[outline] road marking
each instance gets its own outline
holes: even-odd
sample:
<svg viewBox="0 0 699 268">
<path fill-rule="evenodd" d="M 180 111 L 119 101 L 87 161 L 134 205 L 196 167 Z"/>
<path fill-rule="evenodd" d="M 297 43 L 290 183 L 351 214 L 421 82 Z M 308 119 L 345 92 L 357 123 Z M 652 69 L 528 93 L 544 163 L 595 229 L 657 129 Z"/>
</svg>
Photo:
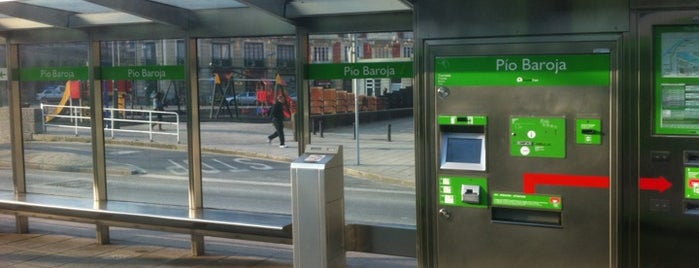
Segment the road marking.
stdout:
<svg viewBox="0 0 699 268">
<path fill-rule="evenodd" d="M 204 178 L 203 181 L 205 182 L 228 183 L 240 184 L 249 185 L 271 186 L 282 187 L 291 187 L 290 183 L 276 183 L 270 182 L 248 181 L 236 180 L 226 179 Z M 182 181 L 188 181 L 188 177 L 166 175 L 150 174 L 139 176 L 144 177 L 160 179 Z"/>
<path fill-rule="evenodd" d="M 175 161 L 170 159 L 167 160 L 173 165 L 171 166 L 166 167 L 166 171 L 167 170 L 173 174 L 178 175 L 189 175 L 188 168 L 179 164 Z"/>
<path fill-rule="evenodd" d="M 204 178 L 203 180 L 204 182 L 227 183 L 247 185 L 260 186 L 291 187 L 290 183 L 261 182 L 259 181 L 249 181 L 226 179 Z M 416 193 L 413 191 L 398 190 L 382 189 L 360 188 L 352 187 L 346 187 L 345 190 L 347 191 L 362 192 L 379 193 L 390 194 L 413 195 Z M 184 181 L 188 181 L 188 177 L 178 176 L 165 175 L 151 174 L 139 175 L 139 177 L 143 177 L 168 180 Z"/>
<path fill-rule="evenodd" d="M 228 168 L 229 168 L 228 172 L 239 172 L 250 171 L 247 169 L 242 169 L 228 164 L 222 161 L 215 158 L 213 158 L 212 161 L 216 162 Z"/>
<path fill-rule="evenodd" d="M 212 166 L 207 164 L 203 162 L 201 162 L 202 168 L 201 167 L 202 173 L 211 174 L 217 174 L 221 172 L 221 171 Z"/>
<path fill-rule="evenodd" d="M 109 153 L 111 155 L 122 155 L 135 154 L 141 152 L 139 151 L 123 151 L 119 150 L 121 151 L 117 151 Z"/>
</svg>

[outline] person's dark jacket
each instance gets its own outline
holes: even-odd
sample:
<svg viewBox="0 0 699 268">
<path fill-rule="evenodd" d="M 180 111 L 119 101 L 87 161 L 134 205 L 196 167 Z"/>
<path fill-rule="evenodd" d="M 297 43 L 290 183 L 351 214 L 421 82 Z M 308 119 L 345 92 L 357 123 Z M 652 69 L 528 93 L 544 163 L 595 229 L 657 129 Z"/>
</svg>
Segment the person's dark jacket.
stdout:
<svg viewBox="0 0 699 268">
<path fill-rule="evenodd" d="M 277 101 L 272 107 L 270 111 L 270 116 L 274 121 L 278 121 L 280 122 L 284 121 L 285 117 L 284 114 L 284 104 L 281 102 Z"/>
</svg>

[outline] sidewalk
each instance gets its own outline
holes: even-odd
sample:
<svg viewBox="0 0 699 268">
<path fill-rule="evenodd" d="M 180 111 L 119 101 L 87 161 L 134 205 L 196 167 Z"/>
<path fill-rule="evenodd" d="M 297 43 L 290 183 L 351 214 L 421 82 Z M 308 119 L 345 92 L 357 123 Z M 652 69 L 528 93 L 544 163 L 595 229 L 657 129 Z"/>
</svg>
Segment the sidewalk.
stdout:
<svg viewBox="0 0 699 268">
<path fill-rule="evenodd" d="M 319 132 L 311 136 L 311 144 L 322 145 L 343 145 L 345 174 L 353 176 L 406 186 L 414 186 L 414 148 L 413 117 L 399 119 L 360 124 L 359 139 L 359 150 L 357 150 L 357 142 L 354 136 L 354 128 L 349 126 L 325 130 L 322 137 Z M 267 144 L 266 137 L 274 130 L 270 123 L 234 123 L 204 122 L 201 127 L 202 131 L 201 140 L 203 150 L 227 152 L 242 155 L 287 161 L 292 161 L 298 157 L 298 143 L 293 140 L 293 133 L 289 128 L 285 131 L 288 148 L 282 149 L 278 147 L 278 139 L 274 140 L 271 145 Z M 391 124 L 391 141 L 388 141 L 388 124 Z"/>
<path fill-rule="evenodd" d="M 189 236 L 180 234 L 114 227 L 110 228 L 111 244 L 98 245 L 94 239 L 95 232 L 94 225 L 30 218 L 30 234 L 14 234 L 14 217 L 0 214 L 0 267 L 87 267 L 91 268 L 102 267 L 229 267 L 272 268 L 293 267 L 293 247 L 289 245 L 274 244 L 210 237 L 206 237 L 206 256 L 192 256 L 189 247 Z M 376 267 L 389 268 L 405 268 L 417 266 L 416 259 L 354 252 L 347 252 L 347 267 L 370 268 Z"/>
<path fill-rule="evenodd" d="M 319 132 L 311 136 L 311 144 L 326 145 L 343 145 L 345 174 L 361 178 L 370 179 L 396 185 L 415 186 L 414 163 L 414 138 L 413 117 L 407 117 L 392 120 L 367 123 L 360 123 L 359 132 L 359 150 L 357 150 L 357 142 L 354 138 L 354 128 L 349 126 L 324 130 L 322 138 Z M 229 154 L 291 162 L 298 157 L 298 143 L 294 141 L 292 129 L 285 129 L 287 148 L 279 148 L 278 138 L 274 140 L 271 145 L 267 143 L 267 136 L 275 130 L 270 123 L 210 122 L 201 122 L 201 142 L 203 151 Z M 106 142 L 125 145 L 147 146 L 186 149 L 187 138 L 186 123 L 180 123 L 180 145 L 174 136 L 159 135 L 155 131 L 153 142 L 149 142 L 148 134 L 116 132 L 114 138 L 106 137 Z M 79 134 L 76 138 L 73 129 L 49 127 L 46 134 L 33 135 L 37 141 L 89 140 L 90 134 L 89 130 L 79 130 Z M 126 126 L 122 129 L 148 131 L 148 125 Z M 172 124 L 163 127 L 171 133 L 175 129 Z M 390 123 L 391 129 L 391 141 L 388 140 L 388 127 Z M 109 135 L 108 130 L 104 135 Z"/>
</svg>

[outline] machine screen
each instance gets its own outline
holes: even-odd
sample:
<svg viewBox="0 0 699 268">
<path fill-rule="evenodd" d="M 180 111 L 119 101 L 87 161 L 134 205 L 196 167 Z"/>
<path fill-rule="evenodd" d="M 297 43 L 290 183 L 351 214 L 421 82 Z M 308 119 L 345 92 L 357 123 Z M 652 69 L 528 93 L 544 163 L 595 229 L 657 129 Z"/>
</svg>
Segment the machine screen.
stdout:
<svg viewBox="0 0 699 268">
<path fill-rule="evenodd" d="M 446 169 L 482 170 L 485 170 L 485 141 L 484 134 L 480 133 L 446 133 L 442 135 L 441 158 L 441 168 Z"/>
</svg>

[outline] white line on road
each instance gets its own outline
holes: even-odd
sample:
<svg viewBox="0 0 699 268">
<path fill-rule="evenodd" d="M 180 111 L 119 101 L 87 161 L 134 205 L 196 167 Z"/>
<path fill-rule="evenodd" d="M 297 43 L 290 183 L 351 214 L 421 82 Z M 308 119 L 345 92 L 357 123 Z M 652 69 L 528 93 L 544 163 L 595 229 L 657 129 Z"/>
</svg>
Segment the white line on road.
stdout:
<svg viewBox="0 0 699 268">
<path fill-rule="evenodd" d="M 227 183 L 260 186 L 288 187 L 292 187 L 290 183 L 261 182 L 257 181 L 249 181 L 226 179 L 204 178 L 204 182 Z M 365 188 L 346 187 L 345 191 L 368 192 L 376 193 L 397 194 L 413 195 L 416 194 L 412 191 L 391 190 L 385 189 L 373 189 Z M 168 180 L 187 181 L 189 177 L 179 176 L 164 175 L 152 174 L 145 174 L 138 177 L 143 177 Z"/>
</svg>

